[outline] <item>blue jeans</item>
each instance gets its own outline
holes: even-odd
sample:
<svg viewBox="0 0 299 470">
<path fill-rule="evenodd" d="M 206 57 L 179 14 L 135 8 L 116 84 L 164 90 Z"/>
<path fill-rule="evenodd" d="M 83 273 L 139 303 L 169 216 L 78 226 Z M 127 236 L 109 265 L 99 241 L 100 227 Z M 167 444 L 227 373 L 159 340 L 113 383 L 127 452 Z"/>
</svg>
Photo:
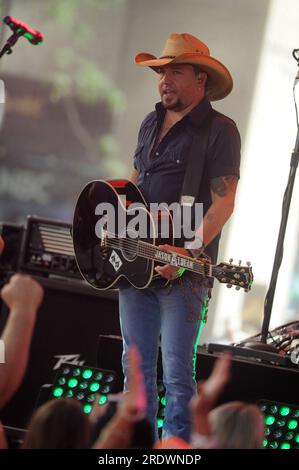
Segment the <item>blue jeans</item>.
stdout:
<svg viewBox="0 0 299 470">
<path fill-rule="evenodd" d="M 165 288 L 150 287 L 146 289 L 140 290 L 131 287 L 120 289 L 119 296 L 120 321 L 123 340 L 123 354 L 122 361 L 125 378 L 124 389 L 127 390 L 127 357 L 128 347 L 134 343 L 139 349 L 142 359 L 142 368 L 144 376 L 148 403 L 147 417 L 153 425 L 157 436 L 156 416 L 158 411 L 157 390 L 157 364 L 160 334 L 161 338 L 162 363 L 163 367 L 163 380 L 166 391 L 166 405 L 163 429 L 163 437 L 178 436 L 188 441 L 190 437 L 191 425 L 191 419 L 189 411 L 189 402 L 195 392 L 195 370 L 196 352 L 201 328 L 202 312 L 203 303 L 206 299 L 208 291 L 206 279 L 186 272 L 181 278 Z"/>
</svg>

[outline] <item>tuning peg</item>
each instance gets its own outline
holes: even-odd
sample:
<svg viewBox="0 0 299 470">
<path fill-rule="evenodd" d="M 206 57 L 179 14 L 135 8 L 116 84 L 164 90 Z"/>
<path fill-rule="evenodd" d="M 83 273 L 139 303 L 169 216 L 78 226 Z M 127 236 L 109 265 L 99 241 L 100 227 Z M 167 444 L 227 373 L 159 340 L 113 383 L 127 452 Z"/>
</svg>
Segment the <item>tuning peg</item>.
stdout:
<svg viewBox="0 0 299 470">
<path fill-rule="evenodd" d="M 231 284 L 227 284 L 226 286 L 227 288 L 231 288 L 233 286 Z"/>
<path fill-rule="evenodd" d="M 235 288 L 236 290 L 240 290 L 240 286 L 236 286 Z"/>
<path fill-rule="evenodd" d="M 233 260 L 233 258 L 230 258 L 229 261 L 230 264 L 232 264 Z"/>
<path fill-rule="evenodd" d="M 240 259 L 238 263 L 239 265 L 240 267 L 242 262 Z"/>
<path fill-rule="evenodd" d="M 248 293 L 249 291 L 249 289 L 244 289 L 244 292 Z"/>
<path fill-rule="evenodd" d="M 249 262 L 246 262 L 246 264 L 249 268 L 251 266 L 251 262 L 247 261 Z"/>
</svg>

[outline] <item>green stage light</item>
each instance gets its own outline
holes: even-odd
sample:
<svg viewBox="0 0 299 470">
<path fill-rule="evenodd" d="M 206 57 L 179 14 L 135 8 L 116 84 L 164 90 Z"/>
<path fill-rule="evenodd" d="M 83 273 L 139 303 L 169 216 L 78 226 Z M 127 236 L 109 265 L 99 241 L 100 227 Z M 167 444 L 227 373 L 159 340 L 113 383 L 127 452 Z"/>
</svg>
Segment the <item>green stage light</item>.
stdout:
<svg viewBox="0 0 299 470">
<path fill-rule="evenodd" d="M 87 402 L 92 403 L 94 402 L 96 397 L 95 396 L 94 394 L 91 394 L 87 396 L 86 399 Z"/>
<path fill-rule="evenodd" d="M 274 417 L 270 415 L 271 416 L 268 416 L 265 418 L 265 422 L 267 426 L 268 426 L 272 425 L 275 421 L 275 418 Z"/>
<path fill-rule="evenodd" d="M 158 429 L 159 429 L 163 428 L 164 420 L 160 418 L 158 418 L 157 421 L 157 425 Z"/>
<path fill-rule="evenodd" d="M 291 429 L 296 429 L 298 424 L 298 421 L 296 420 L 290 420 L 288 423 L 288 428 Z"/>
<path fill-rule="evenodd" d="M 100 388 L 100 387 L 99 383 L 95 382 L 93 382 L 90 386 L 90 388 L 89 386 L 90 391 L 95 392 L 99 390 Z"/>
<path fill-rule="evenodd" d="M 263 443 L 263 448 L 278 449 L 299 449 L 299 433 L 295 431 L 299 428 L 298 419 L 294 419 L 299 417 L 299 405 L 294 405 L 270 401 L 268 400 L 261 400 L 257 403 L 259 408 L 263 413 L 265 417 L 265 437 Z"/>
<path fill-rule="evenodd" d="M 73 378 L 68 381 L 68 386 L 69 388 L 73 388 L 77 387 L 78 383 L 78 380 Z"/>
<path fill-rule="evenodd" d="M 79 386 L 80 389 L 84 389 L 88 388 L 88 382 L 84 381 L 80 383 Z"/>
<path fill-rule="evenodd" d="M 278 443 L 277 441 L 273 441 L 269 443 L 271 444 L 268 446 L 272 449 L 277 449 L 279 444 Z"/>
<path fill-rule="evenodd" d="M 107 396 L 103 395 L 102 395 L 99 400 L 99 404 L 102 405 L 104 405 L 107 401 Z"/>
<path fill-rule="evenodd" d="M 160 437 L 162 437 L 163 426 L 164 422 L 165 412 L 166 401 L 165 392 L 165 388 L 163 382 L 158 381 L 158 394 L 157 398 L 158 406 L 157 421 L 157 425 L 159 436 Z"/>
<path fill-rule="evenodd" d="M 52 398 L 67 398 L 74 399 L 82 403 L 83 410 L 87 414 L 89 414 L 95 403 L 102 405 L 108 402 L 107 395 L 109 393 L 115 393 L 120 391 L 120 380 L 114 371 L 101 370 L 90 367 L 79 367 L 75 365 L 64 363 L 57 372 L 56 378 L 53 386 L 51 390 L 51 394 Z M 95 394 L 100 393 L 99 399 Z"/>
<path fill-rule="evenodd" d="M 84 379 L 88 379 L 92 377 L 93 373 L 92 370 L 88 369 L 84 370 L 84 371 L 82 375 Z"/>
<path fill-rule="evenodd" d="M 290 412 L 290 408 L 288 407 L 281 407 L 280 410 L 280 414 L 283 416 L 287 416 Z"/>
<path fill-rule="evenodd" d="M 275 404 L 274 406 L 271 406 L 270 409 L 271 414 L 276 414 L 278 410 L 278 408 Z"/>
<path fill-rule="evenodd" d="M 84 405 L 83 409 L 84 413 L 88 414 L 90 413 L 92 409 L 92 405 L 88 404 L 87 404 L 85 405 Z"/>
<path fill-rule="evenodd" d="M 75 396 L 76 399 L 79 400 L 79 401 L 84 399 L 84 393 L 80 392 L 78 392 Z"/>
<path fill-rule="evenodd" d="M 283 419 L 278 419 L 276 424 L 278 425 L 276 426 L 283 427 L 286 425 L 286 421 Z"/>
<path fill-rule="evenodd" d="M 63 389 L 59 387 L 55 388 L 53 391 L 53 395 L 54 397 L 58 397 L 62 396 L 63 392 Z"/>
</svg>

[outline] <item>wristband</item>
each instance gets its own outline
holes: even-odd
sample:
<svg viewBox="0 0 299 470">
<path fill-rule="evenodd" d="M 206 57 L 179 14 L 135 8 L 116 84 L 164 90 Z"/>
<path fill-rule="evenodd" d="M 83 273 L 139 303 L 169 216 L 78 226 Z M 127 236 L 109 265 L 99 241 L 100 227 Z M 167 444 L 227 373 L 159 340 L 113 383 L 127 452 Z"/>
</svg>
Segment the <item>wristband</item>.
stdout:
<svg viewBox="0 0 299 470">
<path fill-rule="evenodd" d="M 181 277 L 185 271 L 186 269 L 184 267 L 180 267 L 177 272 L 178 277 Z M 189 251 L 188 249 L 187 251 Z"/>
</svg>

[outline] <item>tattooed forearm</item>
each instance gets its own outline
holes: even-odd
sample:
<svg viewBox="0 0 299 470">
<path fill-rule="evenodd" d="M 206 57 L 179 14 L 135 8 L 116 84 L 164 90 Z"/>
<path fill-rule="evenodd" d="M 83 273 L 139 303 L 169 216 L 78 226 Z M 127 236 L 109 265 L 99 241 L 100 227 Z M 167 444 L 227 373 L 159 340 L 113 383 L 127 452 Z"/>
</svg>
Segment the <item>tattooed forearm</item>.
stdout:
<svg viewBox="0 0 299 470">
<path fill-rule="evenodd" d="M 226 196 L 229 192 L 234 192 L 235 190 L 238 179 L 236 176 L 232 175 L 227 175 L 229 176 L 223 176 L 211 179 L 211 191 L 217 195 L 217 196 L 222 197 Z"/>
</svg>

